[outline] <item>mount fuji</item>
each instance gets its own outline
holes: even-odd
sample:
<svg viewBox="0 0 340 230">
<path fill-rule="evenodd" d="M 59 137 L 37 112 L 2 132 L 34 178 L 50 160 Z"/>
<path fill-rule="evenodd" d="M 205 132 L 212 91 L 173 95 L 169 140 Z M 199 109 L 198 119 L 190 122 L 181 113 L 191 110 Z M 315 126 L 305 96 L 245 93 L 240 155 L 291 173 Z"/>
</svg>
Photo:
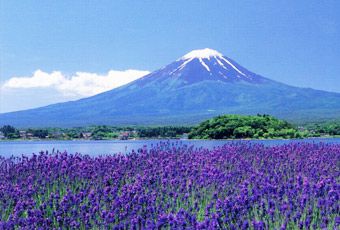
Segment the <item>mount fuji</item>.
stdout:
<svg viewBox="0 0 340 230">
<path fill-rule="evenodd" d="M 182 124 L 194 124 L 216 115 L 229 113 L 238 114 L 250 114 L 265 113 L 293 121 L 340 118 L 340 93 L 335 93 L 305 88 L 294 87 L 263 77 L 248 70 L 231 59 L 212 49 L 201 49 L 192 51 L 166 66 L 126 85 L 88 98 L 22 111 L 0 114 L 0 125 L 9 124 L 19 127 L 80 126 L 95 124 L 120 125 L 159 125 Z"/>
</svg>

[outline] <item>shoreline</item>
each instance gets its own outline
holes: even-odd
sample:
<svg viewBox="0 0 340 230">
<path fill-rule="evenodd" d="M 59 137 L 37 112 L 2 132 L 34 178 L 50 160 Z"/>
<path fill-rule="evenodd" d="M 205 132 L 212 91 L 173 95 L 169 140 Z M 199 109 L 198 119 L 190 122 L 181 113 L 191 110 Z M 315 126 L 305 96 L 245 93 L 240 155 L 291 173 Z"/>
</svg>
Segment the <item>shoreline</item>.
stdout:
<svg viewBox="0 0 340 230">
<path fill-rule="evenodd" d="M 146 141 L 155 140 L 164 141 L 168 140 L 187 141 L 251 141 L 282 140 L 296 140 L 317 139 L 323 139 L 328 138 L 326 139 L 335 138 L 340 138 L 339 134 L 338 136 L 322 136 L 318 137 L 296 138 L 267 138 L 255 139 L 251 138 L 241 139 L 192 139 L 170 138 L 139 138 L 123 140 L 119 139 L 103 139 L 99 140 L 91 139 L 6 139 L 0 140 L 0 143 L 11 142 L 47 142 L 54 141 L 73 142 L 77 142 L 86 141 L 90 142 L 111 141 L 127 142 L 140 141 Z"/>
</svg>

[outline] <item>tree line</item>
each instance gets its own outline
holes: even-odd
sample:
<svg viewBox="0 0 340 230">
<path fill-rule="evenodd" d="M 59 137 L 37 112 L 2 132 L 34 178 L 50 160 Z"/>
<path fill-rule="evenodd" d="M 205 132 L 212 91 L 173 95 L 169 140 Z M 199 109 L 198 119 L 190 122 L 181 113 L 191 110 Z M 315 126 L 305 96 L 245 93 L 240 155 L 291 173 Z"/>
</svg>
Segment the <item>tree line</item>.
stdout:
<svg viewBox="0 0 340 230">
<path fill-rule="evenodd" d="M 127 127 L 105 126 L 107 125 L 85 127 L 65 128 L 56 128 L 34 129 L 31 128 L 27 129 L 18 129 L 10 125 L 6 125 L 0 128 L 0 130 L 6 139 L 33 138 L 44 139 L 48 138 L 53 139 L 84 139 L 103 140 L 107 139 L 130 138 L 180 138 L 184 134 L 190 132 L 192 127 L 186 126 L 174 126 L 140 127 Z"/>
<path fill-rule="evenodd" d="M 151 138 L 179 138 L 183 137 L 187 134 L 188 138 L 197 139 L 228 139 L 251 138 L 257 139 L 266 138 L 299 138 L 324 136 L 328 135 L 333 136 L 340 135 L 340 121 L 336 121 L 323 123 L 312 123 L 301 126 L 296 126 L 287 122 L 268 115 L 258 115 L 254 116 L 226 115 L 219 116 L 205 121 L 194 127 L 188 126 L 128 126 L 124 127 L 120 126 L 107 126 L 105 125 L 97 126 L 66 128 L 43 128 L 35 129 L 31 128 L 25 129 L 19 129 L 9 125 L 4 125 L 0 130 L 4 138 L 8 139 L 31 138 L 43 139 L 47 138 L 54 139 L 91 139 L 95 140 L 116 139 L 129 139 L 138 138 L 144 139 Z"/>
</svg>

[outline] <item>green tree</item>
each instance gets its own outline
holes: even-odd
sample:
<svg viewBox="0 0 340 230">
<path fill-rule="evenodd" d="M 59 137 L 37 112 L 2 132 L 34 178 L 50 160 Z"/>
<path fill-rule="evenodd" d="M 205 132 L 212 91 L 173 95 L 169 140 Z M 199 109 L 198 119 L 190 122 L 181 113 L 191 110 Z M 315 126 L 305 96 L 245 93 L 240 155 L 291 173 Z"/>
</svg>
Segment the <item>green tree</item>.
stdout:
<svg viewBox="0 0 340 230">
<path fill-rule="evenodd" d="M 2 131 L 5 137 L 11 139 L 20 137 L 19 136 L 18 130 L 17 130 L 12 126 L 8 125 L 4 125 L 1 129 L 0 127 L 0 131 Z"/>
<path fill-rule="evenodd" d="M 33 136 L 40 138 L 46 138 L 47 135 L 48 137 L 48 130 L 44 129 L 36 129 L 38 130 L 33 130 Z"/>
<path fill-rule="evenodd" d="M 236 138 L 249 138 L 253 137 L 255 132 L 254 131 L 252 128 L 253 127 L 247 126 L 243 126 L 235 128 L 233 133 Z"/>
</svg>

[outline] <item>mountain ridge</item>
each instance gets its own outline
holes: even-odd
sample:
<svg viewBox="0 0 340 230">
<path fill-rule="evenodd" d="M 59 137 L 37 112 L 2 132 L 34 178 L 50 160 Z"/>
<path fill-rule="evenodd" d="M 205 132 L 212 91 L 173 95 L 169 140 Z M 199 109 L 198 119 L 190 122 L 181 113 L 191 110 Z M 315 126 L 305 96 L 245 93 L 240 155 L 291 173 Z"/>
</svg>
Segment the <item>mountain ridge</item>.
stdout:
<svg viewBox="0 0 340 230">
<path fill-rule="evenodd" d="M 38 108 L 10 113 L 0 114 L 0 124 L 9 124 L 17 126 L 34 127 L 41 126 L 78 126 L 94 124 L 135 125 L 147 125 L 197 123 L 204 119 L 214 116 L 227 113 L 240 114 L 250 114 L 265 113 L 289 120 L 307 117 L 318 119 L 324 119 L 340 117 L 340 93 L 335 93 L 312 89 L 295 87 L 263 77 L 248 70 L 229 58 L 224 56 L 218 52 L 210 49 L 203 49 L 190 52 L 173 62 L 141 78 L 115 89 L 75 101 L 60 103 Z"/>
</svg>

